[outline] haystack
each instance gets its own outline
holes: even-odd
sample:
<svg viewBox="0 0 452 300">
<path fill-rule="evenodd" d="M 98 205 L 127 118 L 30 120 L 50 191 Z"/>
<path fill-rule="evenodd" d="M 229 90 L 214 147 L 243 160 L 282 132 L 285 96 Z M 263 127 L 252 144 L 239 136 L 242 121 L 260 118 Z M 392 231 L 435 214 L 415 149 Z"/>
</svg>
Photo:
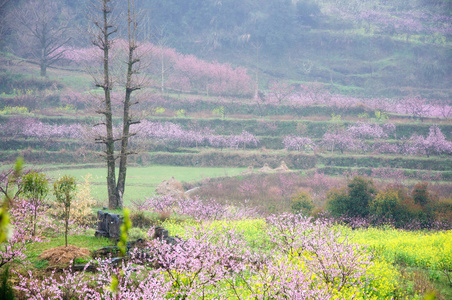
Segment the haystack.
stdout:
<svg viewBox="0 0 452 300">
<path fill-rule="evenodd" d="M 282 172 L 287 172 L 291 170 L 287 167 L 287 166 L 284 161 L 281 161 L 281 165 L 277 168 L 276 167 L 275 171 Z"/>
<path fill-rule="evenodd" d="M 248 166 L 248 168 L 244 171 L 240 173 L 243 175 L 253 174 L 254 173 L 254 169 L 253 166 Z"/>
<path fill-rule="evenodd" d="M 158 185 L 156 189 L 156 193 L 157 195 L 166 196 L 171 196 L 180 197 L 184 196 L 184 190 L 182 184 L 173 177 L 169 180 L 166 180 L 162 181 L 162 183 Z"/>
<path fill-rule="evenodd" d="M 275 171 L 271 168 L 270 168 L 268 164 L 266 162 L 263 167 L 260 169 L 259 168 L 259 172 L 265 172 L 263 173 Z"/>
<path fill-rule="evenodd" d="M 76 258 L 81 258 L 90 256 L 90 251 L 85 248 L 80 248 L 73 245 L 68 245 L 67 247 L 63 246 L 49 249 L 41 253 L 38 258 L 44 260 L 48 260 L 50 265 L 54 266 L 55 265 L 67 265 Z"/>
</svg>

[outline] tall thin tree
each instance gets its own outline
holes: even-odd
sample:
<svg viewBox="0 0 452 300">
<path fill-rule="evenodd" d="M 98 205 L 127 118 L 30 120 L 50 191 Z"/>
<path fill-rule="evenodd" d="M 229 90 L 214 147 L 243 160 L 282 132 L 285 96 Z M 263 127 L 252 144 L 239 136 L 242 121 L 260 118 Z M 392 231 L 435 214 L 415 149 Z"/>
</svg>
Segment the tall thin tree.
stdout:
<svg viewBox="0 0 452 300">
<path fill-rule="evenodd" d="M 98 0 L 102 2 L 98 5 L 93 3 L 95 9 L 91 11 L 97 11 L 101 13 L 101 17 L 92 16 L 91 20 L 94 25 L 93 44 L 103 51 L 103 69 L 102 76 L 94 77 L 96 86 L 103 89 L 103 96 L 97 112 L 105 117 L 101 125 L 105 125 L 106 133 L 104 136 L 98 136 L 95 140 L 99 143 L 103 143 L 106 147 L 104 155 L 107 163 L 107 184 L 109 204 L 109 209 L 122 209 L 123 205 L 123 197 L 125 190 L 125 185 L 127 170 L 127 162 L 128 156 L 134 153 L 129 148 L 129 138 L 135 134 L 131 132 L 130 126 L 139 122 L 133 119 L 131 111 L 131 107 L 139 102 L 132 99 L 132 93 L 142 87 L 143 83 L 136 78 L 139 73 L 139 64 L 141 60 L 136 53 L 138 46 L 136 38 L 137 25 L 134 1 L 128 0 L 128 11 L 127 15 L 128 19 L 127 68 L 125 76 L 124 87 L 125 92 L 122 111 L 122 134 L 118 137 L 114 137 L 112 98 L 111 93 L 114 81 L 111 74 L 111 60 L 110 53 L 115 39 L 113 36 L 118 30 L 115 20 L 112 14 L 113 10 L 112 0 Z M 118 156 L 115 152 L 115 143 L 121 141 L 121 146 Z M 116 161 L 119 157 L 119 166 L 118 177 L 116 180 Z"/>
<path fill-rule="evenodd" d="M 109 208 L 114 209 L 118 206 L 117 203 L 115 189 L 116 178 L 115 173 L 115 157 L 114 146 L 115 140 L 113 136 L 113 116 L 112 112 L 111 91 L 113 87 L 113 83 L 110 77 L 110 51 L 112 47 L 112 35 L 118 31 L 112 17 L 112 9 L 111 0 L 102 0 L 101 6 L 97 6 L 94 2 L 92 4 L 94 9 L 90 12 L 100 11 L 102 15 L 99 19 L 94 15 L 90 16 L 94 26 L 92 43 L 100 49 L 103 53 L 103 77 L 94 77 L 96 87 L 102 88 L 104 92 L 103 101 L 102 105 L 96 112 L 105 116 L 104 123 L 106 130 L 106 136 L 100 136 L 96 138 L 97 142 L 105 144 L 106 148 L 105 153 L 105 157 L 107 164 L 107 184 L 109 204 Z"/>
<path fill-rule="evenodd" d="M 132 93 L 135 91 L 140 89 L 142 85 L 139 81 L 134 79 L 134 75 L 138 75 L 139 71 L 138 65 L 141 59 L 137 56 L 135 52 L 138 46 L 136 36 L 137 25 L 134 0 L 128 0 L 128 51 L 127 70 L 125 88 L 125 94 L 123 112 L 123 130 L 121 140 L 121 149 L 120 156 L 118 180 L 115 191 L 116 195 L 117 207 L 123 207 L 123 199 L 122 199 L 125 189 L 125 184 L 127 168 L 127 159 L 129 155 L 134 153 L 129 150 L 129 143 L 128 145 L 129 138 L 136 134 L 130 132 L 130 126 L 140 122 L 136 120 L 133 120 L 130 109 L 133 104 L 138 104 L 138 101 L 132 101 Z"/>
</svg>

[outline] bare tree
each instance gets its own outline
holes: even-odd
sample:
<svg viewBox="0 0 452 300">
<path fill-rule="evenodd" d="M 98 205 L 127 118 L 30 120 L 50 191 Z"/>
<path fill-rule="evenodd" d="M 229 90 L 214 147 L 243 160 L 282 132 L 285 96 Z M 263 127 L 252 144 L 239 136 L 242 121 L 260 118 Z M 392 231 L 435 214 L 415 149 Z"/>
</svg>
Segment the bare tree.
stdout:
<svg viewBox="0 0 452 300">
<path fill-rule="evenodd" d="M 0 0 L 0 41 L 2 41 L 6 26 L 5 18 L 6 13 L 5 12 L 5 8 L 9 1 L 11 0 Z M 0 45 L 1 47 L 1 42 Z"/>
<path fill-rule="evenodd" d="M 161 90 L 162 96 L 165 92 L 165 80 L 166 74 L 169 69 L 169 67 L 165 65 L 164 49 L 167 45 L 167 38 L 165 35 L 165 29 L 163 25 L 158 32 L 159 33 L 158 40 L 158 44 L 160 51 L 160 63 L 161 69 L 160 67 L 161 79 Z"/>
<path fill-rule="evenodd" d="M 139 64 L 141 60 L 136 53 L 138 46 L 136 38 L 136 34 L 137 26 L 134 0 L 128 0 L 128 51 L 127 68 L 125 88 L 125 93 L 123 115 L 123 130 L 121 140 L 121 147 L 118 180 L 116 187 L 116 194 L 117 208 L 122 208 L 123 203 L 122 199 L 125 189 L 125 185 L 127 166 L 127 159 L 129 155 L 134 153 L 129 151 L 128 141 L 131 136 L 136 134 L 130 132 L 130 126 L 140 122 L 133 119 L 130 109 L 132 105 L 138 104 L 138 101 L 132 101 L 131 97 L 133 92 L 140 89 L 143 85 L 143 81 L 140 81 L 137 77 L 139 74 Z"/>
<path fill-rule="evenodd" d="M 103 124 L 106 129 L 106 135 L 97 137 L 97 142 L 105 144 L 106 148 L 105 153 L 105 157 L 107 164 L 107 183 L 109 203 L 109 209 L 122 209 L 127 169 L 127 157 L 134 153 L 129 150 L 129 138 L 135 134 L 130 132 L 130 126 L 139 122 L 134 119 L 131 113 L 131 107 L 139 102 L 132 99 L 132 93 L 142 87 L 143 81 L 138 78 L 139 72 L 140 59 L 136 52 L 138 46 L 136 38 L 137 25 L 134 4 L 134 0 L 128 0 L 128 11 L 127 15 L 128 33 L 127 53 L 125 77 L 123 84 L 125 91 L 122 110 L 122 134 L 118 137 L 114 137 L 113 126 L 113 113 L 111 92 L 113 88 L 114 82 L 111 75 L 111 51 L 113 43 L 116 39 L 112 36 L 119 30 L 116 26 L 115 17 L 112 16 L 113 9 L 112 0 L 99 0 L 99 6 L 94 3 L 91 12 L 100 12 L 100 16 L 91 15 L 91 20 L 94 26 L 93 33 L 93 45 L 97 46 L 103 53 L 103 69 L 102 76 L 94 76 L 96 86 L 103 89 L 104 93 L 102 103 L 97 112 L 105 117 Z M 115 142 L 121 142 L 121 146 L 119 155 L 115 155 Z M 115 171 L 116 161 L 119 157 L 119 172 L 117 182 Z"/>
<path fill-rule="evenodd" d="M 25 49 L 38 60 L 40 67 L 40 76 L 47 76 L 47 68 L 59 60 L 63 54 L 63 48 L 71 39 L 67 34 L 69 26 L 68 20 L 69 14 L 62 16 L 59 7 L 58 2 L 54 0 L 33 0 L 25 2 L 19 7 L 12 11 L 12 15 L 17 26 L 18 30 L 19 46 Z"/>
</svg>

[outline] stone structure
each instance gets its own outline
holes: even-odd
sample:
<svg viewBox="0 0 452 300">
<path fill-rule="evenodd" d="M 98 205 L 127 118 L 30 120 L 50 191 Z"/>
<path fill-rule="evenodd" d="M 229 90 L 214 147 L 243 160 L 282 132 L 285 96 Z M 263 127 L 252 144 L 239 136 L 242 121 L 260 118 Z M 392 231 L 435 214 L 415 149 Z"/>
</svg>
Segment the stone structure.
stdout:
<svg viewBox="0 0 452 300">
<path fill-rule="evenodd" d="M 169 236 L 168 230 L 162 227 L 156 227 L 154 231 L 154 235 L 153 238 L 161 241 L 165 241 L 169 244 L 174 245 L 180 242 L 181 240 L 179 237 L 175 236 L 176 237 Z"/>
<path fill-rule="evenodd" d="M 95 232 L 95 236 L 98 237 L 105 237 L 114 239 L 118 239 L 120 236 L 120 226 L 122 222 L 122 221 L 119 216 L 119 215 L 108 213 L 104 213 L 104 212 L 100 210 L 97 214 L 98 222 L 97 231 Z"/>
</svg>

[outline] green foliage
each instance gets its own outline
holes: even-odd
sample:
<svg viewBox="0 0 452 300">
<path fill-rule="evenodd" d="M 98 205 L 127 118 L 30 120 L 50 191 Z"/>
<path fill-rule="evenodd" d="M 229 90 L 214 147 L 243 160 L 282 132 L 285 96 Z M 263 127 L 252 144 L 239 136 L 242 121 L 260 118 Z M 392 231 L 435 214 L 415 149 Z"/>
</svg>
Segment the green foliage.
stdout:
<svg viewBox="0 0 452 300">
<path fill-rule="evenodd" d="M 75 196 L 76 186 L 76 182 L 74 177 L 66 175 L 65 175 L 54 182 L 54 194 L 56 198 L 57 201 L 62 204 L 65 208 L 69 208 L 71 206 L 71 202 L 74 198 Z"/>
<path fill-rule="evenodd" d="M 34 114 L 30 113 L 27 107 L 17 106 L 8 106 L 0 110 L 0 114 L 3 115 L 26 115 L 30 116 Z"/>
<path fill-rule="evenodd" d="M 5 300 L 11 300 L 15 299 L 14 292 L 14 291 L 9 280 L 10 274 L 8 266 L 0 275 L 0 299 Z"/>
<path fill-rule="evenodd" d="M 369 213 L 369 205 L 374 197 L 375 189 L 372 180 L 357 176 L 348 183 L 346 191 L 345 189 L 338 190 L 334 189 L 328 192 L 327 197 L 328 208 L 333 216 L 339 216 L 343 215 L 363 217 L 367 216 Z"/>
<path fill-rule="evenodd" d="M 45 174 L 41 173 L 32 172 L 24 175 L 22 179 L 23 183 L 23 192 L 24 196 L 30 199 L 36 200 L 40 200 L 44 199 L 47 195 L 49 190 L 48 185 L 48 180 Z"/>
<path fill-rule="evenodd" d="M 74 177 L 65 175 L 54 182 L 54 194 L 58 203 L 62 205 L 63 213 L 65 221 L 65 242 L 67 248 L 67 238 L 69 223 L 71 203 L 75 196 L 76 188 L 76 182 Z"/>
<path fill-rule="evenodd" d="M 33 227 L 32 235 L 36 235 L 36 227 L 37 219 L 39 216 L 39 210 L 42 205 L 42 201 L 46 198 L 49 190 L 48 185 L 48 180 L 44 173 L 40 173 L 33 172 L 27 174 L 23 176 L 22 181 L 22 192 L 25 197 L 27 197 L 32 205 L 32 214 L 31 219 Z"/>
<path fill-rule="evenodd" d="M 374 112 L 375 118 L 375 120 L 378 122 L 383 122 L 389 119 L 389 117 L 387 113 L 377 110 Z"/>
<path fill-rule="evenodd" d="M 175 112 L 176 116 L 176 117 L 181 118 L 185 117 L 186 115 L 186 110 L 184 109 L 180 109 Z"/>
<path fill-rule="evenodd" d="M 358 114 L 359 119 L 360 118 L 364 118 L 365 119 L 369 118 L 369 114 L 365 112 L 366 113 L 362 113 Z"/>
<path fill-rule="evenodd" d="M 160 115 L 164 113 L 166 111 L 165 108 L 161 107 L 157 107 L 153 109 L 152 112 L 155 115 Z"/>
<path fill-rule="evenodd" d="M 291 208 L 293 213 L 297 214 L 301 214 L 306 216 L 310 215 L 314 207 L 314 205 L 311 196 L 308 192 L 303 191 L 299 191 L 295 196 L 291 198 Z"/>
<path fill-rule="evenodd" d="M 399 195 L 398 191 L 393 189 L 388 189 L 384 191 L 380 191 L 372 201 L 369 208 L 371 214 L 380 217 L 393 217 L 396 206 L 400 202 Z"/>
<path fill-rule="evenodd" d="M 147 216 L 146 216 L 144 211 L 136 211 L 131 214 L 130 217 L 133 227 L 144 228 L 149 228 L 152 224 L 153 222 L 151 218 Z"/>
<path fill-rule="evenodd" d="M 213 109 L 212 112 L 213 115 L 217 115 L 221 117 L 221 118 L 225 118 L 225 111 L 224 106 L 220 106 L 220 107 Z"/>
<path fill-rule="evenodd" d="M 429 203 L 430 199 L 428 191 L 428 183 L 426 182 L 419 182 L 421 183 L 416 183 L 413 189 L 412 194 L 413 199 L 415 203 L 420 205 L 424 207 Z"/>
<path fill-rule="evenodd" d="M 76 113 L 77 110 L 75 106 L 70 104 L 66 104 L 66 105 L 58 107 L 57 110 L 62 112 L 69 113 Z"/>
<path fill-rule="evenodd" d="M 3 201 L 2 207 L 0 209 L 0 244 L 6 241 L 11 233 L 10 217 L 8 212 L 12 201 L 12 196 L 10 195 L 11 191 L 8 191 L 5 195 Z M 16 161 L 14 168 L 14 171 L 9 179 L 9 182 L 13 183 L 17 181 L 20 177 L 22 173 L 24 163 L 23 158 L 19 157 Z"/>
<path fill-rule="evenodd" d="M 329 123 L 327 126 L 328 130 L 331 131 L 336 132 L 336 133 L 344 127 L 341 117 L 341 115 L 336 115 L 335 113 L 331 113 L 331 118 L 328 123 Z"/>
<path fill-rule="evenodd" d="M 124 258 L 127 252 L 127 243 L 129 230 L 132 228 L 132 223 L 130 219 L 130 212 L 127 208 L 122 211 L 124 212 L 124 216 L 123 221 L 120 227 L 121 234 L 120 237 L 118 244 L 117 244 L 121 254 Z M 113 293 L 117 293 L 118 290 L 119 280 L 118 276 L 114 273 L 111 278 L 111 283 L 109 288 Z M 120 272 L 120 277 L 124 276 L 124 272 L 122 269 Z"/>
<path fill-rule="evenodd" d="M 330 190 L 329 190 L 327 194 L 327 208 L 332 215 L 333 216 L 338 217 L 348 213 L 348 210 L 350 205 L 350 201 L 349 197 L 345 188 L 340 189 L 334 188 Z"/>
<path fill-rule="evenodd" d="M 424 209 L 420 205 L 416 204 L 408 194 L 406 189 L 401 186 L 390 186 L 384 190 L 380 191 L 370 203 L 369 208 L 370 213 L 380 218 L 385 218 L 393 220 L 396 226 L 400 227 L 413 221 L 413 220 L 426 221 L 427 216 Z"/>
<path fill-rule="evenodd" d="M 118 248 L 120 249 L 122 256 L 126 255 L 127 247 L 128 233 L 129 231 L 132 227 L 132 223 L 130 219 L 130 212 L 128 209 L 124 209 L 124 214 L 123 221 L 120 227 L 121 233 L 120 239 L 118 243 Z"/>
</svg>

